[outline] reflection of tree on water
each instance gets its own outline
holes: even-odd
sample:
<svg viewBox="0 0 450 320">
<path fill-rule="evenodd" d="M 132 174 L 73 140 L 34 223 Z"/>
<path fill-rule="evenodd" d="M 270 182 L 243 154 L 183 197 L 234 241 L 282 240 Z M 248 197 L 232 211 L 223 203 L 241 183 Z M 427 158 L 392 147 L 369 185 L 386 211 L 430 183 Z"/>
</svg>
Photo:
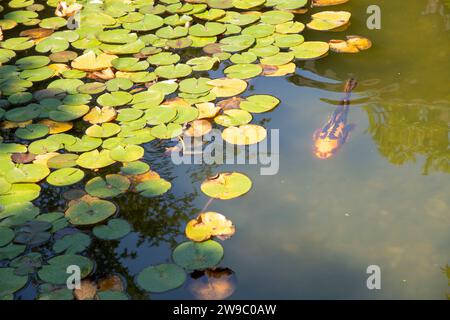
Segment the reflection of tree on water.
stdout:
<svg viewBox="0 0 450 320">
<path fill-rule="evenodd" d="M 418 157 L 422 156 L 426 158 L 422 171 L 425 176 L 431 171 L 438 171 L 450 173 L 450 156 L 448 132 L 449 132 L 448 121 L 449 110 L 446 106 L 417 104 L 401 102 L 389 103 L 371 104 L 364 108 L 368 114 L 369 122 L 369 127 L 368 131 L 377 145 L 380 154 L 387 158 L 393 164 L 401 165 L 410 162 L 416 162 Z"/>
</svg>

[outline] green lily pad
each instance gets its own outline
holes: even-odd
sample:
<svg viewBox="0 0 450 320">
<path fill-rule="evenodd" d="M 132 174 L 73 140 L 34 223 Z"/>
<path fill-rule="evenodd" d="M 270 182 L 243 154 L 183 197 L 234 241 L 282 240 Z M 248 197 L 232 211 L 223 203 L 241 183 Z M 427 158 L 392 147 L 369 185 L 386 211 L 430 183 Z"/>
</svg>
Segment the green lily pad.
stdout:
<svg viewBox="0 0 450 320">
<path fill-rule="evenodd" d="M 101 168 L 106 167 L 116 162 L 112 159 L 110 155 L 110 150 L 106 150 L 106 149 L 99 151 L 95 149 L 91 151 L 83 153 L 76 161 L 79 166 L 84 168 L 91 169 L 97 169 Z"/>
<path fill-rule="evenodd" d="M 10 294 L 12 294 L 21 289 L 25 286 L 28 280 L 28 276 L 18 276 L 14 274 L 14 268 L 0 268 L 0 296 L 4 296 Z"/>
<path fill-rule="evenodd" d="M 125 105 L 129 103 L 133 98 L 133 97 L 130 93 L 121 91 L 117 91 L 117 92 L 106 93 L 102 95 L 97 99 L 97 103 L 103 106 L 116 107 Z"/>
<path fill-rule="evenodd" d="M 97 138 L 107 138 L 115 135 L 121 131 L 121 127 L 117 124 L 113 123 L 108 123 L 108 122 L 99 125 L 95 124 L 86 129 L 86 135 Z"/>
<path fill-rule="evenodd" d="M 47 178 L 47 182 L 52 185 L 55 186 L 59 186 L 57 187 L 72 185 L 79 182 L 80 181 L 84 178 L 84 173 L 82 170 L 75 168 L 61 168 L 51 173 Z"/>
<path fill-rule="evenodd" d="M 137 192 L 138 192 L 143 196 L 147 198 L 158 196 L 163 194 L 167 192 L 171 187 L 171 183 L 161 178 L 157 179 L 153 179 L 149 180 L 139 183 L 136 187 Z"/>
<path fill-rule="evenodd" d="M 42 53 L 46 53 L 48 52 L 55 53 L 64 51 L 68 49 L 70 45 L 70 43 L 66 40 L 62 38 L 54 38 L 50 37 L 43 40 L 36 45 L 36 51 Z"/>
<path fill-rule="evenodd" d="M 121 44 L 130 43 L 136 41 L 138 37 L 136 33 L 131 33 L 130 30 L 124 29 L 113 29 L 115 30 L 110 30 L 99 32 L 96 36 L 100 41 L 104 43 Z"/>
<path fill-rule="evenodd" d="M 40 115 L 41 111 L 40 109 L 40 105 L 36 104 L 30 104 L 24 107 L 20 107 L 9 110 L 5 113 L 5 118 L 10 121 L 17 122 L 22 122 L 26 121 L 31 120 L 38 117 Z"/>
<path fill-rule="evenodd" d="M 262 70 L 263 70 L 261 66 L 256 64 L 239 64 L 237 65 L 233 65 L 228 67 L 224 69 L 224 73 L 226 74 L 228 78 L 243 79 L 247 79 L 255 77 L 261 74 Z"/>
<path fill-rule="evenodd" d="M 80 118 L 89 112 L 90 108 L 86 105 L 61 105 L 56 108 L 56 110 L 52 111 L 49 112 L 49 118 L 56 121 L 61 122 L 65 122 L 74 120 Z"/>
<path fill-rule="evenodd" d="M 231 109 L 229 110 L 224 110 L 223 113 L 215 117 L 214 120 L 217 124 L 227 127 L 233 126 L 237 126 L 249 123 L 252 119 L 252 115 L 248 112 L 244 110 L 236 109 Z"/>
<path fill-rule="evenodd" d="M 186 280 L 186 274 L 184 270 L 180 267 L 174 264 L 159 264 L 161 265 L 150 266 L 144 269 L 138 274 L 136 278 L 136 282 L 140 287 L 146 291 L 155 293 L 159 293 L 168 291 L 179 287 L 183 285 Z"/>
<path fill-rule="evenodd" d="M 295 47 L 290 47 L 296 59 L 306 60 L 315 59 L 319 58 L 327 54 L 329 50 L 329 44 L 325 42 L 315 41 L 307 41 Z"/>
<path fill-rule="evenodd" d="M 275 37 L 275 41 L 274 45 L 275 45 L 281 48 L 288 48 L 300 45 L 304 42 L 304 38 L 302 35 L 296 34 L 280 34 Z"/>
<path fill-rule="evenodd" d="M 120 219 L 110 219 L 106 225 L 102 225 L 94 227 L 93 234 L 98 238 L 104 240 L 117 240 L 122 238 L 131 232 L 131 226 L 126 220 Z"/>
<path fill-rule="evenodd" d="M 205 25 L 197 24 L 194 25 L 189 28 L 189 34 L 194 36 L 201 37 L 211 37 L 219 35 L 225 32 L 226 31 L 226 27 L 224 24 L 216 22 L 206 22 Z"/>
<path fill-rule="evenodd" d="M 0 46 L 5 49 L 8 49 L 16 51 L 21 51 L 29 49 L 34 46 L 34 42 L 28 38 L 26 37 L 19 37 L 15 38 L 10 38 L 4 41 L 0 42 Z"/>
<path fill-rule="evenodd" d="M 14 237 L 14 231 L 7 227 L 0 227 L 0 247 L 1 247 L 5 246 L 11 242 Z"/>
<path fill-rule="evenodd" d="M 6 179 L 11 183 L 37 182 L 41 181 L 43 179 L 48 176 L 50 172 L 46 165 L 40 164 L 20 164 L 13 168 L 12 168 L 6 172 Z"/>
<path fill-rule="evenodd" d="M 53 246 L 53 250 L 57 253 L 74 254 L 81 253 L 89 247 L 91 243 L 91 238 L 87 234 L 80 232 L 72 234 L 66 235 L 60 239 L 56 240 Z"/>
<path fill-rule="evenodd" d="M 93 138 L 86 135 L 81 138 L 76 138 L 74 143 L 65 145 L 65 149 L 70 152 L 87 152 L 95 149 L 101 145 L 102 144 L 102 140 L 98 138 Z"/>
<path fill-rule="evenodd" d="M 223 39 L 219 42 L 224 45 L 220 47 L 222 50 L 228 52 L 236 52 L 241 51 L 247 49 L 254 44 L 255 40 L 256 39 L 252 36 L 248 35 L 239 35 L 235 36 L 231 36 Z"/>
<path fill-rule="evenodd" d="M 132 162 L 124 163 L 122 169 L 121 167 L 120 173 L 127 175 L 137 175 L 145 173 L 149 171 L 150 170 L 150 166 L 146 163 L 141 161 L 134 161 Z"/>
<path fill-rule="evenodd" d="M 270 24 L 277 25 L 293 20 L 294 16 L 294 14 L 290 12 L 286 11 L 278 10 L 273 10 L 271 11 L 267 11 L 262 14 L 260 18 L 261 22 Z"/>
<path fill-rule="evenodd" d="M 85 94 L 96 94 L 101 93 L 106 89 L 106 85 L 104 83 L 98 82 L 90 82 L 92 83 L 87 83 L 77 87 L 77 91 L 80 93 Z"/>
<path fill-rule="evenodd" d="M 290 52 L 280 52 L 276 54 L 268 57 L 263 58 L 260 60 L 261 64 L 266 65 L 277 66 L 284 65 L 290 62 L 294 59 L 294 54 Z"/>
<path fill-rule="evenodd" d="M 30 246 L 35 246 L 40 245 L 46 242 L 50 239 L 51 235 L 48 231 L 52 226 L 50 223 L 43 221 L 33 220 L 27 222 L 16 228 L 15 232 L 15 236 L 14 243 L 24 244 Z"/>
<path fill-rule="evenodd" d="M 0 260 L 11 260 L 15 258 L 21 254 L 25 251 L 26 247 L 25 245 L 18 245 L 11 243 L 9 245 L 2 247 L 0 247 Z"/>
<path fill-rule="evenodd" d="M 114 60 L 112 60 L 112 65 L 118 70 L 126 72 L 130 72 L 146 70 L 149 66 L 149 63 L 146 61 L 139 61 L 139 59 L 135 58 L 118 58 Z"/>
<path fill-rule="evenodd" d="M 20 276 L 26 276 L 33 273 L 42 266 L 42 255 L 37 252 L 31 252 L 27 254 L 19 257 L 10 262 L 10 267 L 14 267 L 14 274 Z"/>
<path fill-rule="evenodd" d="M 110 155 L 111 159 L 121 162 L 130 162 L 135 161 L 143 157 L 144 153 L 144 149 L 140 146 L 134 145 L 129 145 L 125 146 L 118 146 L 112 149 L 111 148 Z"/>
<path fill-rule="evenodd" d="M 171 121 L 176 117 L 177 111 L 175 108 L 167 106 L 157 106 L 149 108 L 145 112 L 144 117 L 149 125 L 158 125 L 163 123 L 167 123 Z"/>
<path fill-rule="evenodd" d="M 258 59 L 257 55 L 251 52 L 244 52 L 240 54 L 238 53 L 234 54 L 230 57 L 230 61 L 234 63 L 235 64 L 249 64 L 254 62 Z"/>
<path fill-rule="evenodd" d="M 137 22 L 125 23 L 124 22 L 122 26 L 126 29 L 134 31 L 148 31 L 156 29 L 160 27 L 164 24 L 164 19 L 157 15 L 153 14 L 145 14 L 142 20 Z"/>
<path fill-rule="evenodd" d="M 31 69 L 35 69 L 43 67 L 49 64 L 50 63 L 50 59 L 46 56 L 29 56 L 16 60 L 16 64 L 20 69 L 24 70 Z"/>
<path fill-rule="evenodd" d="M 74 265 L 80 267 L 80 275 L 82 279 L 86 277 L 93 271 L 94 264 L 91 260 L 85 257 L 78 255 L 67 254 L 63 255 L 57 256 L 47 261 L 48 264 L 43 266 L 41 270 L 38 273 L 38 275 L 41 280 L 51 284 L 57 284 L 59 285 L 66 284 L 69 275 L 67 272 L 68 267 Z"/>
<path fill-rule="evenodd" d="M 174 65 L 171 65 L 159 66 L 155 69 L 155 73 L 160 77 L 168 79 L 173 79 L 185 77 L 191 74 L 192 70 L 192 69 L 189 65 L 183 64 L 178 64 Z"/>
<path fill-rule="evenodd" d="M 235 172 L 231 173 L 227 172 L 218 175 L 203 182 L 201 186 L 201 190 L 208 196 L 212 198 L 220 199 L 225 200 L 232 199 L 243 195 L 249 191 L 252 187 L 252 183 L 250 179 L 245 175 L 240 173 Z"/>
<path fill-rule="evenodd" d="M 261 113 L 269 111 L 276 107 L 280 102 L 280 100 L 273 96 L 269 95 L 253 95 L 248 97 L 240 103 L 240 108 L 249 112 L 254 113 Z"/>
<path fill-rule="evenodd" d="M 161 52 L 147 58 L 147 61 L 151 64 L 159 66 L 160 65 L 171 65 L 177 63 L 180 59 L 180 55 L 169 52 Z"/>
<path fill-rule="evenodd" d="M 126 90 L 130 89 L 133 85 L 133 83 L 131 80 L 124 78 L 117 78 L 109 80 L 106 83 L 106 89 L 111 92 L 115 91 Z"/>
<path fill-rule="evenodd" d="M 128 190 L 130 185 L 130 181 L 125 177 L 121 175 L 117 174 L 108 174 L 104 179 L 101 177 L 96 177 L 88 181 L 85 188 L 88 193 L 93 196 L 101 198 L 111 198 L 123 193 Z"/>
<path fill-rule="evenodd" d="M 65 213 L 66 216 L 71 224 L 78 226 L 94 225 L 103 221 L 114 215 L 117 209 L 115 205 L 112 202 L 88 196 L 85 196 L 79 200 L 77 200 L 69 206 Z"/>
<path fill-rule="evenodd" d="M 20 128 L 16 130 L 15 134 L 18 138 L 28 140 L 33 140 L 44 137 L 45 136 L 49 133 L 49 129 L 47 126 L 39 124 L 30 124 L 23 128 Z"/>
<path fill-rule="evenodd" d="M 217 265 L 222 260 L 224 253 L 223 247 L 217 242 L 212 240 L 207 241 L 198 243 L 189 241 L 183 243 L 176 247 L 173 253 L 173 259 L 176 264 L 186 269 L 191 270 L 200 270 L 213 267 Z"/>
<path fill-rule="evenodd" d="M 152 128 L 151 130 L 151 134 L 155 137 L 161 139 L 169 139 L 174 138 L 182 134 L 182 129 L 181 125 L 173 123 L 168 123 L 167 125 L 163 124 L 158 125 Z"/>
</svg>

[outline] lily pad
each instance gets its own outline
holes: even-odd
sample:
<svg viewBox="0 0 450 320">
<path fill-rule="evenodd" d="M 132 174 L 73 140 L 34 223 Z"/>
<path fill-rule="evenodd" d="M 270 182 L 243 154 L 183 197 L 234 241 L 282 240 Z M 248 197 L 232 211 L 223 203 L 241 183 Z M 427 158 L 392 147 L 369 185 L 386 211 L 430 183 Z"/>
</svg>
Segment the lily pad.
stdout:
<svg viewBox="0 0 450 320">
<path fill-rule="evenodd" d="M 224 69 L 224 73 L 230 78 L 241 79 L 247 79 L 252 78 L 257 76 L 262 73 L 262 68 L 260 65 L 254 64 L 239 64 L 237 65 L 233 65 L 228 67 Z"/>
<path fill-rule="evenodd" d="M 131 227 L 129 223 L 125 220 L 121 219 L 111 219 L 104 225 L 96 226 L 93 230 L 93 234 L 98 238 L 104 240 L 117 240 L 122 238 L 131 232 Z"/>
<path fill-rule="evenodd" d="M 221 173 L 214 177 L 210 178 L 203 182 L 201 186 L 201 190 L 208 196 L 214 198 L 225 200 L 232 199 L 243 195 L 249 191 L 252 187 L 252 183 L 250 179 L 245 175 L 237 172 L 230 173 L 229 171 L 225 173 Z"/>
<path fill-rule="evenodd" d="M 88 181 L 86 185 L 86 191 L 92 196 L 103 198 L 111 198 L 116 196 L 127 191 L 130 185 L 130 181 L 125 177 L 121 175 L 115 174 L 108 174 L 104 179 L 101 177 L 96 177 Z"/>
<path fill-rule="evenodd" d="M 257 143 L 265 139 L 267 135 L 266 129 L 258 125 L 246 124 L 247 125 L 242 125 L 238 127 L 229 127 L 225 129 L 222 133 L 222 138 L 226 141 L 231 144 L 242 145 L 248 145 Z"/>
<path fill-rule="evenodd" d="M 222 260 L 224 252 L 223 247 L 218 243 L 212 240 L 210 240 L 203 242 L 199 243 L 193 242 L 185 242 L 176 247 L 173 253 L 173 259 L 176 264 L 186 269 L 191 270 L 200 270 L 210 268 L 215 266 Z"/>
<path fill-rule="evenodd" d="M 143 289 L 150 292 L 157 293 L 165 292 L 179 287 L 186 281 L 186 274 L 184 270 L 180 267 L 174 264 L 162 264 L 158 265 L 152 266 L 146 268 L 139 273 L 136 278 L 136 283 Z"/>
<path fill-rule="evenodd" d="M 53 250 L 57 253 L 74 254 L 80 253 L 87 249 L 91 243 L 91 238 L 86 234 L 81 232 L 77 232 L 77 233 L 65 235 L 65 236 L 55 241 L 53 246 Z"/>
<path fill-rule="evenodd" d="M 93 271 L 94 264 L 91 260 L 85 257 L 78 255 L 67 254 L 63 255 L 57 256 L 47 261 L 48 264 L 43 266 L 42 268 L 38 273 L 39 277 L 41 280 L 51 284 L 56 284 L 60 285 L 65 284 L 69 275 L 67 272 L 67 267 L 74 265 L 80 267 L 80 275 L 82 279 L 86 277 Z"/>
<path fill-rule="evenodd" d="M 187 238 L 193 241 L 198 242 L 202 242 L 208 240 L 213 237 L 216 237 L 224 241 L 234 235 L 235 231 L 235 227 L 231 221 L 221 214 L 214 212 L 206 212 L 200 214 L 197 218 L 190 221 L 187 225 L 185 231 Z"/>
<path fill-rule="evenodd" d="M 71 224 L 78 226 L 93 225 L 101 222 L 105 220 L 114 215 L 117 209 L 116 207 L 112 202 L 104 200 L 89 196 L 85 196 L 80 199 L 73 202 L 68 208 L 65 213 L 66 216 Z"/>
<path fill-rule="evenodd" d="M 273 96 L 267 95 L 254 95 L 248 97 L 240 103 L 240 108 L 249 112 L 254 113 L 261 113 L 269 111 L 276 107 L 280 102 L 280 100 Z"/>
<path fill-rule="evenodd" d="M 163 194 L 167 192 L 171 187 L 171 183 L 161 178 L 157 178 L 159 179 L 152 179 L 139 183 L 136 187 L 136 191 L 140 193 L 140 195 L 141 195 L 148 198 L 158 196 Z"/>
<path fill-rule="evenodd" d="M 84 173 L 82 170 L 75 168 L 61 168 L 51 173 L 47 178 L 47 182 L 50 184 L 58 187 L 72 185 L 79 182 L 80 181 L 84 178 Z"/>
<path fill-rule="evenodd" d="M 28 276 L 18 276 L 14 274 L 14 269 L 12 268 L 0 268 L 0 296 L 5 296 L 9 294 L 12 294 L 21 289 L 24 287 L 28 280 Z"/>
</svg>

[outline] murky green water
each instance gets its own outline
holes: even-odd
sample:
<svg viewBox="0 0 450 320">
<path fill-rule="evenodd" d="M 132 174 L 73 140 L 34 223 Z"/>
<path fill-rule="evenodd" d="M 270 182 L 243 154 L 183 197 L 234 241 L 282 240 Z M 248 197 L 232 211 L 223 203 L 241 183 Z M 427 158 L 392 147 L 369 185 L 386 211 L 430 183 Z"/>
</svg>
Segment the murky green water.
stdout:
<svg viewBox="0 0 450 320">
<path fill-rule="evenodd" d="M 280 78 L 259 77 L 250 81 L 250 92 L 276 95 L 283 103 L 272 112 L 256 116 L 254 122 L 264 121 L 266 129 L 280 129 L 280 171 L 275 176 L 261 176 L 257 165 L 174 166 L 169 157 L 161 157 L 162 146 L 147 145 L 145 158 L 160 175 L 172 182 L 173 187 L 169 195 L 151 200 L 130 194 L 115 199 L 121 209 L 120 214 L 132 224 L 133 232 L 120 241 L 102 242 L 95 239 L 87 254 L 96 260 L 96 276 L 118 273 L 128 280 L 128 292 L 133 298 L 174 299 L 193 298 L 187 286 L 162 294 L 148 295 L 137 289 L 132 278 L 147 265 L 170 261 L 171 250 L 184 239 L 183 233 L 186 222 L 197 214 L 209 199 L 200 192 L 200 183 L 212 174 L 229 170 L 244 172 L 253 179 L 253 189 L 246 196 L 229 201 L 214 200 L 207 209 L 222 213 L 232 220 L 237 228 L 236 236 L 224 243 L 225 257 L 219 266 L 233 270 L 236 279 L 235 290 L 230 299 L 408 299 L 445 299 L 448 291 L 448 280 L 441 269 L 449 262 L 450 237 L 448 232 L 450 223 L 449 141 L 450 103 L 449 79 L 450 57 L 448 11 L 426 13 L 427 1 L 375 1 L 380 5 L 382 14 L 382 30 L 368 30 L 366 26 L 366 8 L 373 2 L 369 0 L 355 0 L 338 8 L 352 12 L 352 24 L 346 32 L 333 34 L 304 31 L 305 37 L 324 41 L 350 34 L 366 35 L 375 44 L 369 51 L 354 55 L 334 54 L 314 62 L 297 62 L 296 74 Z M 352 77 L 358 80 L 347 120 L 356 126 L 343 146 L 332 158 L 319 160 L 313 153 L 313 133 L 325 124 L 342 96 L 343 82 Z M 368 290 L 366 286 L 366 268 L 370 265 L 380 265 L 382 277 L 382 290 Z M 57 209 L 63 204 L 54 189 L 45 189 L 38 203 L 44 211 Z M 34 298 L 35 290 L 31 282 L 17 297 L 24 299 Z"/>
</svg>

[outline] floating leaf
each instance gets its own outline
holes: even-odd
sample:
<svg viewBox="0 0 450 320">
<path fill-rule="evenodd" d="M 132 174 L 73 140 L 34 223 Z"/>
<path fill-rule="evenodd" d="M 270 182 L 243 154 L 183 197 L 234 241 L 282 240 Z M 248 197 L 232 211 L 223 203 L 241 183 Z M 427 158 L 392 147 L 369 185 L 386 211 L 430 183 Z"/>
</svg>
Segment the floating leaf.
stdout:
<svg viewBox="0 0 450 320">
<path fill-rule="evenodd" d="M 3 247 L 10 243 L 14 237 L 14 231 L 7 227 L 1 227 L 0 225 L 0 247 Z"/>
<path fill-rule="evenodd" d="M 187 238 L 193 241 L 197 242 L 201 242 L 209 239 L 213 237 L 217 237 L 222 240 L 226 240 L 235 234 L 235 227 L 232 222 L 222 215 L 218 213 L 214 212 L 206 212 L 200 214 L 197 218 L 190 221 L 187 225 L 185 231 Z"/>
<path fill-rule="evenodd" d="M 225 129 L 222 133 L 222 138 L 226 141 L 231 144 L 242 145 L 248 145 L 257 143 L 265 139 L 267 135 L 266 130 L 262 127 L 257 125 L 249 124 L 245 124 L 247 125 L 242 125 L 238 127 L 229 127 Z"/>
<path fill-rule="evenodd" d="M 171 183 L 163 179 L 159 178 L 157 179 L 152 179 L 144 181 L 140 183 L 136 186 L 136 191 L 140 193 L 140 195 L 141 195 L 148 198 L 158 196 L 163 194 L 167 192 L 171 187 Z"/>
<path fill-rule="evenodd" d="M 89 51 L 81 56 L 80 56 L 73 60 L 71 64 L 72 68 L 73 68 L 85 71 L 97 71 L 105 69 L 112 67 L 112 61 L 118 57 L 116 55 L 112 55 L 104 53 L 97 56 L 93 51 Z"/>
<path fill-rule="evenodd" d="M 233 65 L 228 67 L 224 69 L 224 73 L 230 78 L 241 79 L 247 79 L 252 78 L 257 76 L 262 72 L 262 68 L 260 65 L 254 64 L 240 64 L 236 65 Z"/>
<path fill-rule="evenodd" d="M 140 146 L 134 145 L 129 145 L 125 146 L 118 146 L 112 149 L 111 148 L 110 156 L 112 160 L 123 162 L 130 162 L 135 161 L 143 157 L 144 153 L 144 149 Z"/>
<path fill-rule="evenodd" d="M 56 240 L 53 246 L 53 250 L 57 253 L 74 254 L 80 253 L 87 249 L 91 243 L 91 239 L 88 235 L 81 232 L 70 234 L 66 235 L 60 239 Z"/>
<path fill-rule="evenodd" d="M 70 204 L 65 214 L 71 224 L 79 226 L 89 225 L 93 225 L 103 221 L 115 214 L 117 209 L 115 205 L 111 202 L 93 197 L 89 196 L 85 196 L 80 199 Z"/>
<path fill-rule="evenodd" d="M 163 124 L 158 125 L 152 128 L 151 130 L 151 134 L 155 137 L 161 139 L 169 139 L 174 138 L 182 134 L 182 129 L 181 125 L 173 123 L 168 123 L 167 125 Z"/>
<path fill-rule="evenodd" d="M 105 167 L 110 165 L 114 163 L 116 161 L 111 158 L 109 150 L 101 150 L 100 153 L 97 149 L 92 151 L 83 153 L 80 156 L 76 161 L 78 165 L 84 168 L 93 169 L 97 169 Z"/>
<path fill-rule="evenodd" d="M 311 16 L 313 20 L 307 24 L 307 27 L 314 30 L 322 31 L 326 31 L 336 29 L 348 24 L 351 16 L 351 13 L 344 11 L 322 11 L 324 12 L 319 12 Z"/>
<path fill-rule="evenodd" d="M 122 238 L 131 232 L 131 227 L 129 223 L 125 220 L 121 219 L 110 219 L 106 225 L 102 225 L 94 227 L 93 234 L 98 238 L 104 240 L 117 240 Z"/>
<path fill-rule="evenodd" d="M 231 173 L 227 172 L 225 173 L 221 173 L 214 177 L 208 179 L 201 184 L 201 189 L 204 193 L 210 197 L 225 200 L 232 199 L 241 196 L 246 193 L 251 189 L 252 183 L 250 179 L 246 175 L 239 173 L 235 172 Z"/>
<path fill-rule="evenodd" d="M 12 294 L 24 287 L 28 280 L 28 276 L 18 276 L 14 274 L 14 268 L 0 268 L 0 297 L 5 296 L 9 294 Z"/>
<path fill-rule="evenodd" d="M 102 95 L 97 99 L 97 103 L 105 107 L 116 107 L 125 105 L 129 103 L 133 98 L 131 94 L 127 92 L 118 91 L 116 92 L 106 93 Z"/>
<path fill-rule="evenodd" d="M 104 179 L 101 177 L 96 177 L 88 181 L 86 185 L 86 191 L 92 196 L 103 198 L 111 198 L 123 193 L 128 189 L 130 185 L 130 181 L 126 177 L 116 174 L 108 174 Z"/>
<path fill-rule="evenodd" d="M 210 90 L 218 97 L 229 97 L 237 95 L 245 91 L 247 87 L 247 82 L 243 80 L 239 79 L 219 78 L 221 79 L 215 79 L 208 82 L 209 86 L 210 85 L 214 87 Z"/>
<path fill-rule="evenodd" d="M 158 265 L 152 266 L 146 268 L 139 273 L 136 278 L 137 284 L 143 289 L 147 291 L 155 293 L 159 293 L 171 290 L 180 287 L 184 283 L 186 279 L 186 275 L 184 270 L 178 266 L 173 264 L 162 264 Z"/>
<path fill-rule="evenodd" d="M 15 243 L 24 244 L 30 246 L 37 246 L 42 244 L 46 242 L 50 239 L 51 235 L 48 231 L 51 227 L 50 223 L 43 221 L 33 220 L 25 223 L 16 228 L 14 241 Z"/>
<path fill-rule="evenodd" d="M 252 119 L 252 115 L 248 112 L 244 110 L 238 109 L 231 109 L 229 110 L 224 110 L 223 113 L 215 117 L 214 120 L 217 124 L 221 125 L 226 127 L 237 126 L 249 123 Z"/>
<path fill-rule="evenodd" d="M 117 114 L 116 110 L 112 107 L 104 107 L 100 108 L 98 107 L 94 107 L 83 118 L 83 120 L 87 121 L 92 124 L 98 124 L 102 123 L 109 122 L 115 119 Z"/>
<path fill-rule="evenodd" d="M 52 185 L 57 186 L 65 186 L 72 185 L 79 182 L 80 181 L 84 178 L 84 173 L 82 170 L 75 168 L 63 168 L 55 171 L 50 174 L 47 178 L 47 182 Z M 70 161 L 74 161 L 73 159 Z"/>
<path fill-rule="evenodd" d="M 357 53 L 364 50 L 371 48 L 372 44 L 370 40 L 366 38 L 359 36 L 347 36 L 347 40 L 330 40 L 329 45 L 331 50 L 335 52 L 342 53 Z"/>
<path fill-rule="evenodd" d="M 208 268 L 216 266 L 222 259 L 224 254 L 222 246 L 218 243 L 212 240 L 210 240 L 203 242 L 199 243 L 193 242 L 185 242 L 176 247 L 173 253 L 173 259 L 175 263 L 184 268 L 190 270 L 199 270 Z"/>
<path fill-rule="evenodd" d="M 92 271 L 94 265 L 92 261 L 85 257 L 78 255 L 65 254 L 65 255 L 56 256 L 47 261 L 48 264 L 43 266 L 41 270 L 38 273 L 40 279 L 48 283 L 55 284 L 66 284 L 68 275 L 67 270 L 68 267 L 74 265 L 78 266 L 80 269 L 80 275 L 82 279 L 89 275 Z"/>
<path fill-rule="evenodd" d="M 249 112 L 256 113 L 261 113 L 269 111 L 276 107 L 280 102 L 280 100 L 273 96 L 267 95 L 254 95 L 247 97 L 244 102 L 243 100 L 240 104 L 240 108 Z"/>
</svg>

